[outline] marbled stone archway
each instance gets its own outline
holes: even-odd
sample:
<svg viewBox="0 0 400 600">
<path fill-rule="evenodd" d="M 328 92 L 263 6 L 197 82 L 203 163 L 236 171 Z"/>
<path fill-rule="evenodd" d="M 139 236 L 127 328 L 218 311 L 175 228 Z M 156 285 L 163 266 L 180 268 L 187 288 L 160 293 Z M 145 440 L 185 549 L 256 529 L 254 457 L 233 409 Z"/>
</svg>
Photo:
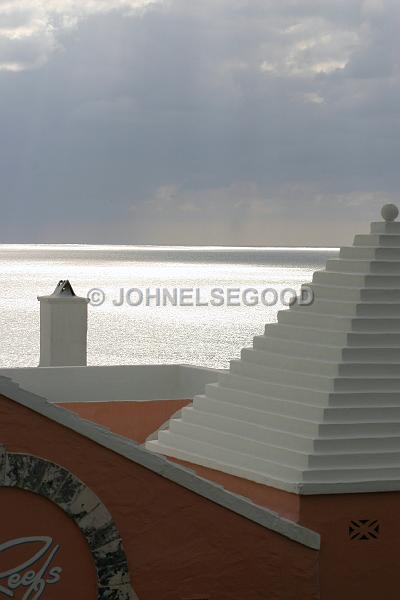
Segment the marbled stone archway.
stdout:
<svg viewBox="0 0 400 600">
<path fill-rule="evenodd" d="M 127 561 L 120 534 L 108 510 L 97 496 L 81 481 L 69 471 L 53 463 L 32 455 L 7 452 L 4 447 L 0 447 L 0 487 L 14 487 L 40 495 L 54 503 L 60 508 L 76 523 L 86 540 L 94 560 L 97 578 L 98 600 L 139 600 L 131 586 Z"/>
</svg>

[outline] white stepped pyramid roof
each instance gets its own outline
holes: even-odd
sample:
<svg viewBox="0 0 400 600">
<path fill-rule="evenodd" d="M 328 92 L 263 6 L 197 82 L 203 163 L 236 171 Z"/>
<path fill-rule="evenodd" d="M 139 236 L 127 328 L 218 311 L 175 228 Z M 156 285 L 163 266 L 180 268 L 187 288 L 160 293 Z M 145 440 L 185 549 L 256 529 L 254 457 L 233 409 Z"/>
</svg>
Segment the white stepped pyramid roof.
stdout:
<svg viewBox="0 0 400 600">
<path fill-rule="evenodd" d="M 158 438 L 147 442 L 147 448 L 156 452 L 298 494 L 314 494 L 400 490 L 400 222 L 393 222 L 399 213 L 395 205 L 386 205 L 382 210 L 384 221 L 371 224 L 370 235 L 356 235 L 353 246 L 342 248 L 338 259 L 328 261 L 325 270 L 315 273 L 313 279 L 314 302 L 308 307 L 297 305 L 278 313 L 278 322 L 266 325 L 265 334 L 254 338 L 253 347 L 242 350 L 241 359 L 232 362 L 229 372 L 220 376 L 219 383 L 207 385 L 204 395 L 195 397 L 194 402 L 169 421 L 167 428 L 158 432 Z"/>
</svg>

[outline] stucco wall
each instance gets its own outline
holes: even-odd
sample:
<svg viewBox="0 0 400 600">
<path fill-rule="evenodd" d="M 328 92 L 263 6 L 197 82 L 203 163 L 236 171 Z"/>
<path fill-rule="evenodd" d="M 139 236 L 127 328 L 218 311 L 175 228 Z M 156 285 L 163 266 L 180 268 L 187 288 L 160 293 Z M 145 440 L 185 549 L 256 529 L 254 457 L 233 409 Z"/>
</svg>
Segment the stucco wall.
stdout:
<svg viewBox="0 0 400 600">
<path fill-rule="evenodd" d="M 5 544 L 10 546 L 0 551 L 0 586 L 14 594 L 13 598 L 34 597 L 35 593 L 28 594 L 32 580 L 29 574 L 35 573 L 39 580 L 39 585 L 43 587 L 43 600 L 53 597 L 59 600 L 70 600 L 75 597 L 77 591 L 88 600 L 97 600 L 96 574 L 92 556 L 85 538 L 74 522 L 54 503 L 39 495 L 15 488 L 0 488 L 0 513 L 1 517 L 0 544 Z M 32 564 L 23 569 L 18 568 L 28 560 L 33 560 Z M 48 537 L 49 546 L 46 550 L 46 540 L 38 540 L 38 537 Z M 48 566 L 45 573 L 41 574 L 41 570 L 45 561 Z M 42 554 L 34 561 L 36 552 Z M 1 577 L 7 571 L 13 574 Z M 0 594 L 3 599 L 7 594 Z"/>
<path fill-rule="evenodd" d="M 123 365 L 121 366 L 22 368 L 14 369 L 0 369 L 0 376 L 9 377 L 25 389 L 44 397 L 50 402 L 62 403 L 67 402 L 78 402 L 140 400 L 188 399 L 203 392 L 206 384 L 217 381 L 219 370 L 183 365 Z"/>
<path fill-rule="evenodd" d="M 113 432 L 143 444 L 149 435 L 165 424 L 171 416 L 190 403 L 192 401 L 186 400 L 158 400 L 141 402 L 139 401 L 109 402 L 64 403 L 59 405 L 79 415 L 83 418 L 104 426 Z"/>
<path fill-rule="evenodd" d="M 259 506 L 263 506 L 296 523 L 300 522 L 300 509 L 302 496 L 260 484 L 219 471 L 177 459 L 170 458 L 170 460 L 194 470 L 198 475 L 223 486 L 225 489 L 248 498 Z"/>
<path fill-rule="evenodd" d="M 395 600 L 399 599 L 400 583 L 400 553 L 399 549 L 400 531 L 400 492 L 382 492 L 380 493 L 366 493 L 307 496 L 301 497 L 300 508 L 300 522 L 319 531 L 322 535 L 320 562 L 321 600 L 376 600 L 380 598 L 386 600 Z"/>
<path fill-rule="evenodd" d="M 195 598 L 214 600 L 260 600 L 266 598 L 285 600 L 318 599 L 318 553 L 269 530 L 209 501 L 99 445 L 4 397 L 0 397 L 0 440 L 10 451 L 31 453 L 60 464 L 71 471 L 98 495 L 110 511 L 122 536 L 130 567 L 132 582 L 140 600 L 187 600 Z"/>
</svg>

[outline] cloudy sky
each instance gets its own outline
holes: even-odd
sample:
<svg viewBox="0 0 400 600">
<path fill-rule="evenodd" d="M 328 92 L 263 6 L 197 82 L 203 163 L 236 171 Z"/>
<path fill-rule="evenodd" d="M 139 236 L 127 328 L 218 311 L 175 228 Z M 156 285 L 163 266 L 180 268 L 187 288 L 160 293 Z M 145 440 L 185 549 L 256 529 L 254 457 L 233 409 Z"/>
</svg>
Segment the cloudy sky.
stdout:
<svg viewBox="0 0 400 600">
<path fill-rule="evenodd" d="M 368 221 L 378 218 L 382 203 L 400 200 L 400 2 L 389 0 L 0 0 L 0 165 L 1 197 L 0 242 L 52 242 L 265 245 L 337 245 L 351 241 L 354 231 L 364 230 Z"/>
</svg>

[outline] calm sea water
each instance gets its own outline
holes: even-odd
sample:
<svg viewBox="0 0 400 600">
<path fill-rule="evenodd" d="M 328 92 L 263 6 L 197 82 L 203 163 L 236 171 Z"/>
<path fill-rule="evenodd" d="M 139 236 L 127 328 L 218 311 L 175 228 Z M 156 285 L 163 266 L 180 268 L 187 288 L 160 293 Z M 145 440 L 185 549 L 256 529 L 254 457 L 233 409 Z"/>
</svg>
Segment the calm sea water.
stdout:
<svg viewBox="0 0 400 600">
<path fill-rule="evenodd" d="M 222 368 L 227 367 L 230 359 L 238 357 L 242 347 L 250 344 L 253 336 L 263 332 L 265 324 L 276 320 L 276 313 L 283 306 L 226 306 L 155 306 L 155 300 L 148 306 L 115 306 L 113 302 L 119 298 L 121 289 L 139 288 L 145 292 L 146 288 L 165 288 L 171 291 L 180 288 L 199 288 L 199 298 L 202 303 L 209 301 L 211 288 L 222 288 L 225 298 L 227 288 L 254 288 L 260 291 L 271 286 L 278 291 L 288 287 L 300 288 L 301 283 L 310 281 L 314 270 L 322 268 L 327 259 L 338 254 L 334 249 L 274 248 L 144 247 L 122 246 L 32 245 L 0 245 L 0 367 L 37 366 L 39 359 L 39 303 L 36 296 L 52 293 L 59 279 L 70 279 L 77 294 L 85 296 L 93 287 L 104 290 L 106 301 L 99 307 L 89 306 L 88 362 L 92 365 L 111 364 L 132 364 L 183 363 Z"/>
</svg>

